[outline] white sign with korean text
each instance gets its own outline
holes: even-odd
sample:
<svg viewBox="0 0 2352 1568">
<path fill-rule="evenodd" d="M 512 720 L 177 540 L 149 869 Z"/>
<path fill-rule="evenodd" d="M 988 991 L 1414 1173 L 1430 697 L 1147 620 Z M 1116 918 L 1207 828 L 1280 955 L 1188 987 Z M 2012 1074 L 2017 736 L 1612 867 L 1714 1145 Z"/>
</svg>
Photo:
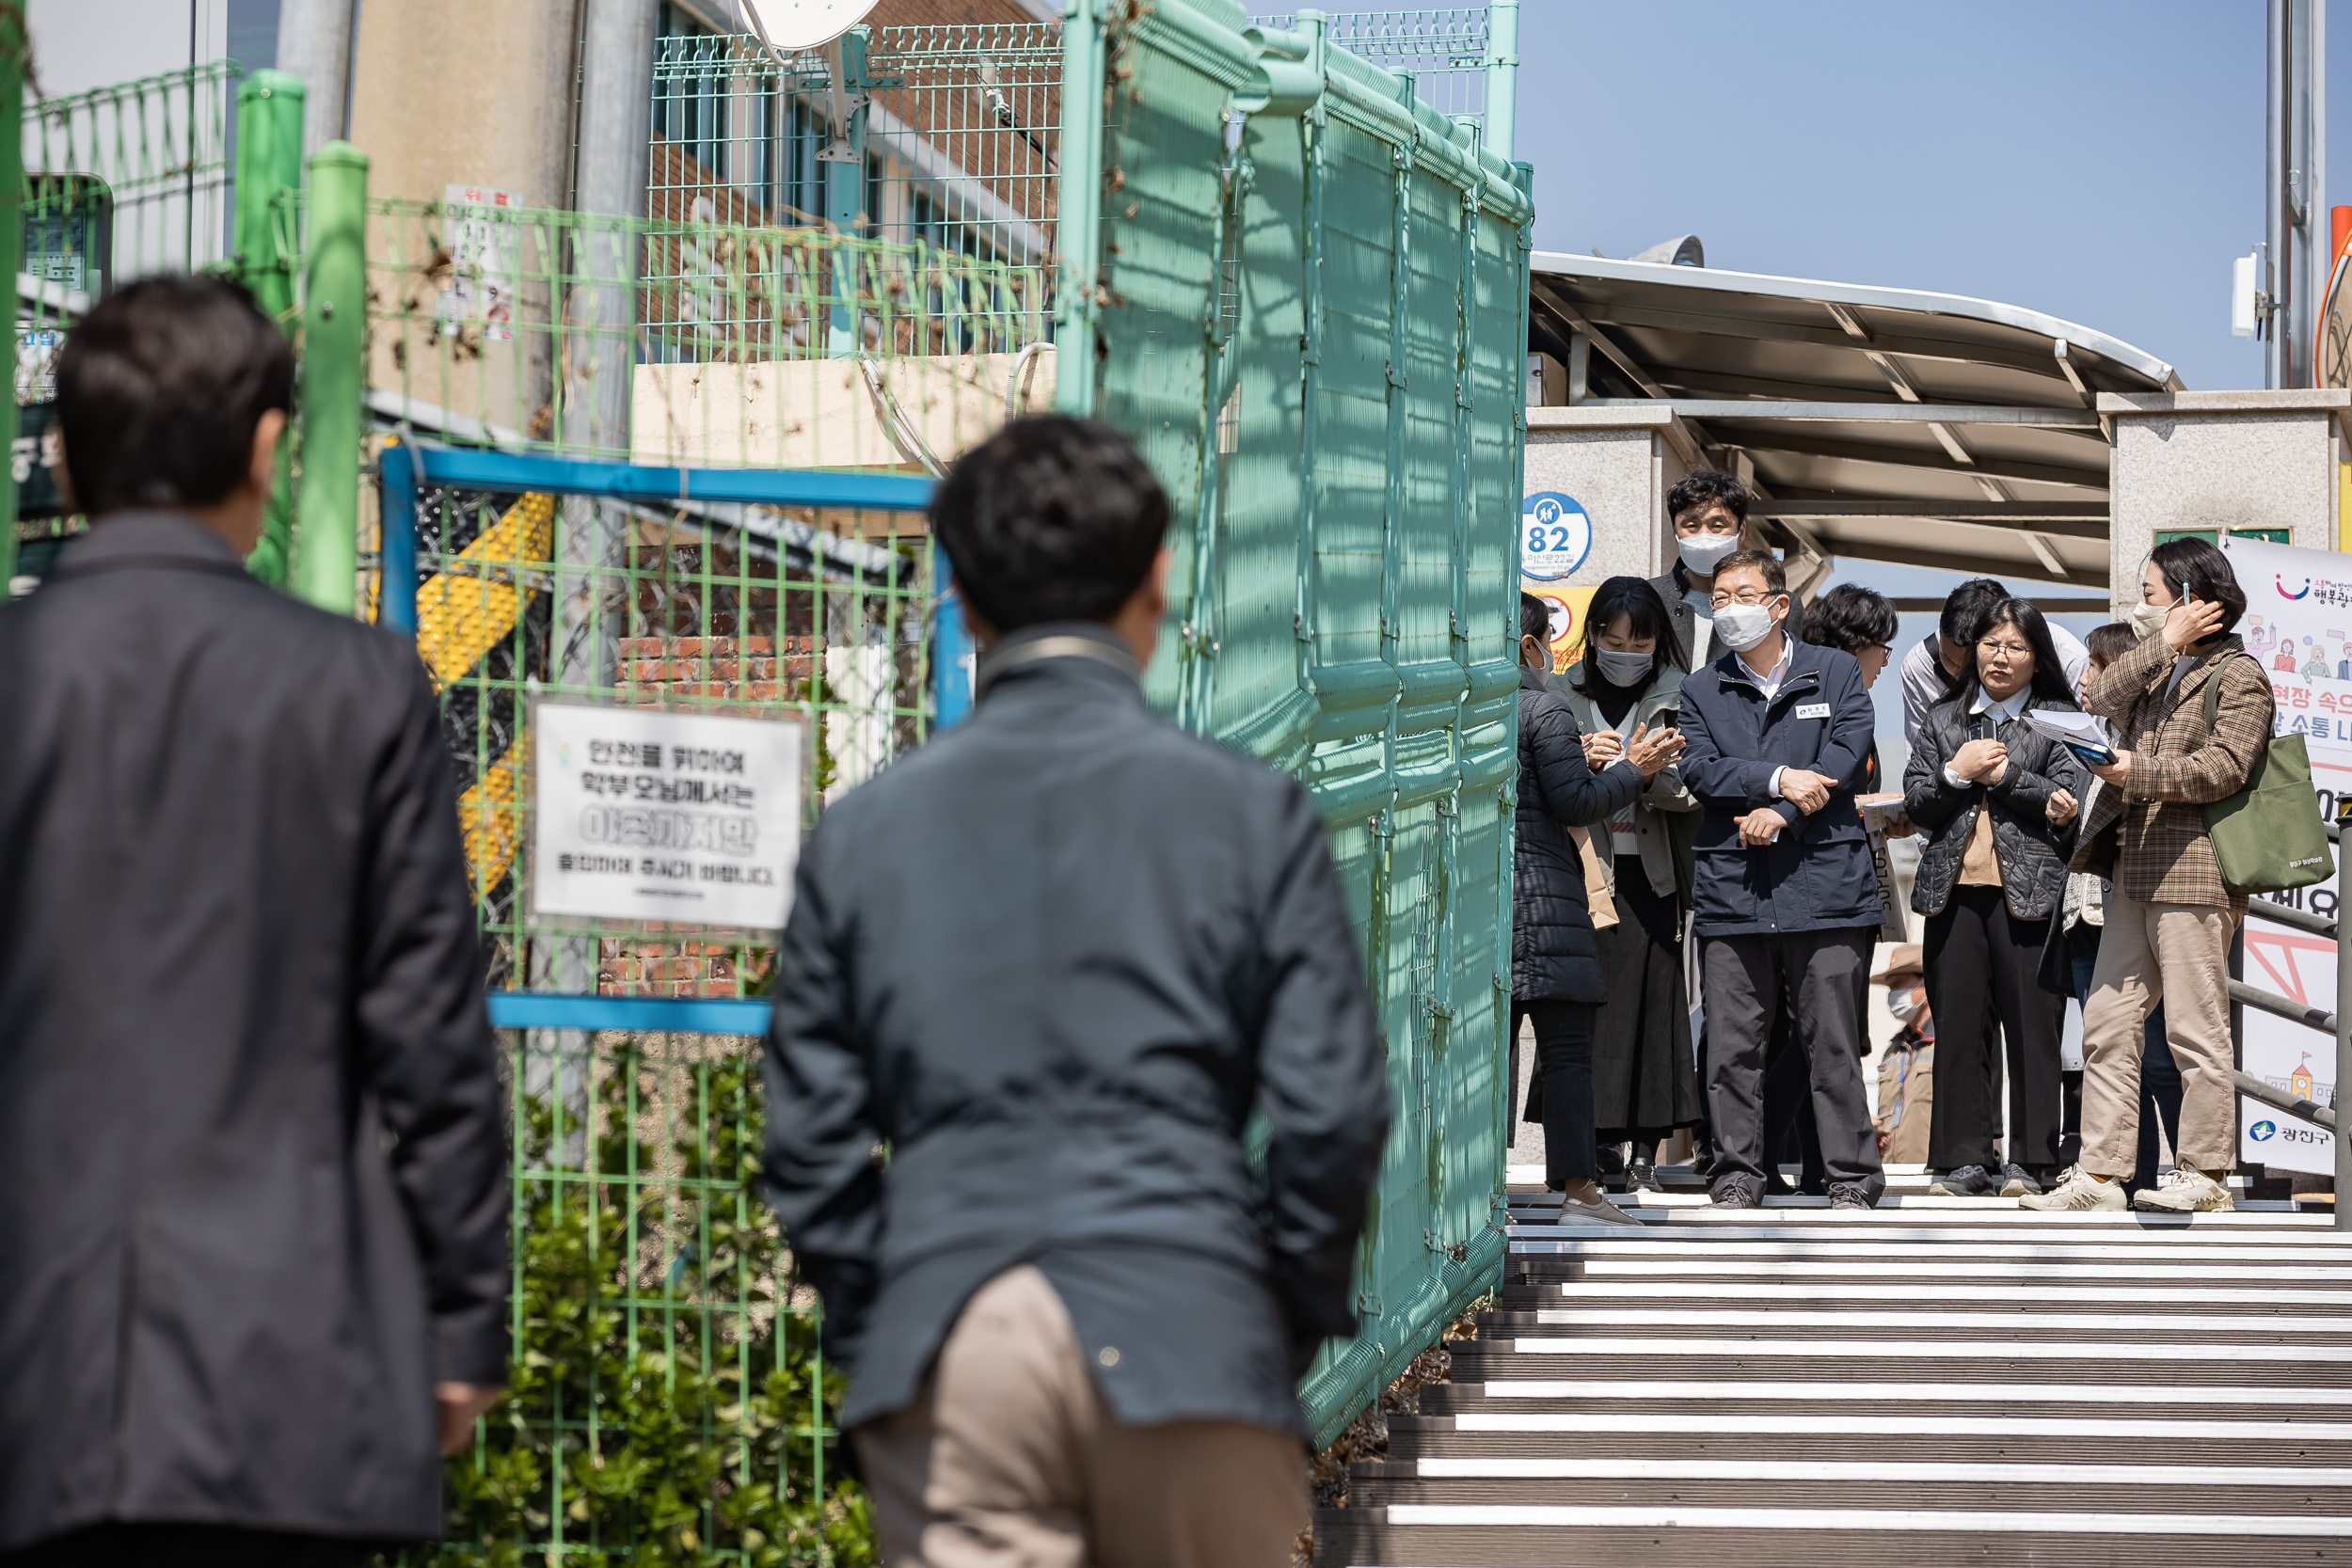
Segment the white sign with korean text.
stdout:
<svg viewBox="0 0 2352 1568">
<path fill-rule="evenodd" d="M 443 334 L 455 335 L 464 325 L 477 325 L 485 341 L 511 341 L 514 336 L 515 304 L 519 278 L 518 232 L 509 214 L 524 203 L 518 193 L 452 182 L 446 185 L 443 207 L 449 264 L 436 307 Z"/>
<path fill-rule="evenodd" d="M 2265 665 L 2277 704 L 2276 733 L 2303 735 L 2322 811 L 2332 820 L 2335 800 L 2352 785 L 2352 556 L 2224 537 L 2223 543 L 2249 607 L 2239 630 L 2248 652 Z M 2336 1092 L 2333 1037 L 2249 1007 L 2243 1010 L 2243 1070 L 2273 1086 L 2327 1107 Z M 2335 1009 L 2335 943 L 2251 916 L 2244 926 L 2246 982 L 2330 1012 Z M 2249 1100 L 2240 1099 L 2241 1159 L 2285 1170 L 2327 1175 L 2333 1170 L 2332 1136 L 2325 1130 Z M 2334 919 L 2339 897 L 2335 878 L 2267 898 Z"/>
<path fill-rule="evenodd" d="M 803 734 L 797 722 L 704 713 L 542 702 L 534 707 L 532 916 L 658 922 L 758 931 L 778 930 L 786 922 L 799 839 Z"/>
</svg>

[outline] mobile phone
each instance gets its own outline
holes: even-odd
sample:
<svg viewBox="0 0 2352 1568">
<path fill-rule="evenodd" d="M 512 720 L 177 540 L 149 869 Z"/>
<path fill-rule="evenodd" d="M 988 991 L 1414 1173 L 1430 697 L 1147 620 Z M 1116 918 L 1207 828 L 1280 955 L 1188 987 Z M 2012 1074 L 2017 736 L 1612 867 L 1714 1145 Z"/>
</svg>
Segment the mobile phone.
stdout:
<svg viewBox="0 0 2352 1568">
<path fill-rule="evenodd" d="M 2112 765 L 2118 758 L 2112 749 L 2103 748 L 2096 750 L 2073 742 L 2067 742 L 2068 749 L 2083 761 L 2091 765 L 2104 767 Z"/>
</svg>

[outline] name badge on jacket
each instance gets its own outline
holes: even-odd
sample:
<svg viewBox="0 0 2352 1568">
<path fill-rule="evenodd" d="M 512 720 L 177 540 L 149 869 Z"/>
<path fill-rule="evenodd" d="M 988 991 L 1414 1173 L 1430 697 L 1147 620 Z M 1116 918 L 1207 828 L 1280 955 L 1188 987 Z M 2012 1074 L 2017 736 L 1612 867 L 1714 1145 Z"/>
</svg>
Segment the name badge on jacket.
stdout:
<svg viewBox="0 0 2352 1568">
<path fill-rule="evenodd" d="M 1794 717 L 1800 720 L 1816 719 L 1828 720 L 1831 716 L 1831 706 L 1826 703 L 1799 704 L 1794 711 Z"/>
</svg>

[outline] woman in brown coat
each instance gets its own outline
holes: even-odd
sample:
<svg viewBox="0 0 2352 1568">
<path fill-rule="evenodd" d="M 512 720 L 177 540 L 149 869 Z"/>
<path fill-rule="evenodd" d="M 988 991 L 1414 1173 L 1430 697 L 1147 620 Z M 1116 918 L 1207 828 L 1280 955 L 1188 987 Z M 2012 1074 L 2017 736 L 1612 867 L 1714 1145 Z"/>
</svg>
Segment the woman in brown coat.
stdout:
<svg viewBox="0 0 2352 1568">
<path fill-rule="evenodd" d="M 2084 1025 L 2086 1065 L 2081 1160 L 2073 1177 L 2052 1194 L 2020 1200 L 2026 1207 L 2052 1210 L 2122 1210 L 2137 1153 L 2142 1023 L 2156 1002 L 2165 1006 L 2167 1040 L 2185 1084 L 2176 1170 L 2133 1200 L 2140 1208 L 2176 1212 L 2231 1209 L 2227 1181 L 2236 1152 L 2236 1115 L 2227 975 L 2227 954 L 2248 901 L 2224 886 L 2201 809 L 2239 790 L 2273 731 L 2275 705 L 2268 675 L 2230 633 L 2247 604 L 2225 555 L 2212 545 L 2189 538 L 2157 546 L 2143 575 L 2143 601 L 2131 614 L 2141 643 L 2097 676 L 2088 690 L 2088 709 L 2113 721 L 2123 742 L 2111 764 L 2090 767 L 2102 782 L 2071 868 L 2113 879 Z M 2209 729 L 2203 712 L 2207 687 L 2217 682 L 2219 699 Z"/>
</svg>

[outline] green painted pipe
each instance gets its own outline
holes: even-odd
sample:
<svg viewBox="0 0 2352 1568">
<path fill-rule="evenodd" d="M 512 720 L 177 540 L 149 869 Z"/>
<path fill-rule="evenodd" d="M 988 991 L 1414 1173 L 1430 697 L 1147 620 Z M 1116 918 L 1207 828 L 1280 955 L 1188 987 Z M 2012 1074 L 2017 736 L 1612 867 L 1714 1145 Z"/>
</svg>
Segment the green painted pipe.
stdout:
<svg viewBox="0 0 2352 1568">
<path fill-rule="evenodd" d="M 22 126 L 24 83 L 28 48 L 23 5 L 0 5 L 0 259 L 11 274 L 21 269 L 24 255 L 24 179 L 22 153 Z M 12 471 L 0 485 L 0 599 L 7 598 L 7 585 L 14 577 L 16 554 L 15 531 L 17 489 Z M 11 401 L 8 433 L 13 441 L 22 427 L 23 416 Z"/>
<path fill-rule="evenodd" d="M 302 325 L 302 371 L 298 400 L 302 429 L 302 478 L 293 534 L 291 584 L 294 594 L 310 603 L 347 616 L 355 610 L 359 468 L 365 376 L 366 283 L 365 250 L 367 156 L 344 141 L 324 144 L 309 160 L 309 255 Z"/>
<path fill-rule="evenodd" d="M 279 193 L 298 191 L 302 176 L 302 134 L 307 90 L 300 79 L 282 71 L 260 70 L 244 78 L 238 93 L 238 156 L 235 173 L 232 250 L 239 278 L 252 293 L 258 306 L 293 337 L 296 330 L 294 253 L 279 244 Z M 259 543 L 246 563 L 255 577 L 277 587 L 284 584 L 291 542 L 294 443 L 291 437 L 279 445 L 277 478 Z"/>
</svg>

